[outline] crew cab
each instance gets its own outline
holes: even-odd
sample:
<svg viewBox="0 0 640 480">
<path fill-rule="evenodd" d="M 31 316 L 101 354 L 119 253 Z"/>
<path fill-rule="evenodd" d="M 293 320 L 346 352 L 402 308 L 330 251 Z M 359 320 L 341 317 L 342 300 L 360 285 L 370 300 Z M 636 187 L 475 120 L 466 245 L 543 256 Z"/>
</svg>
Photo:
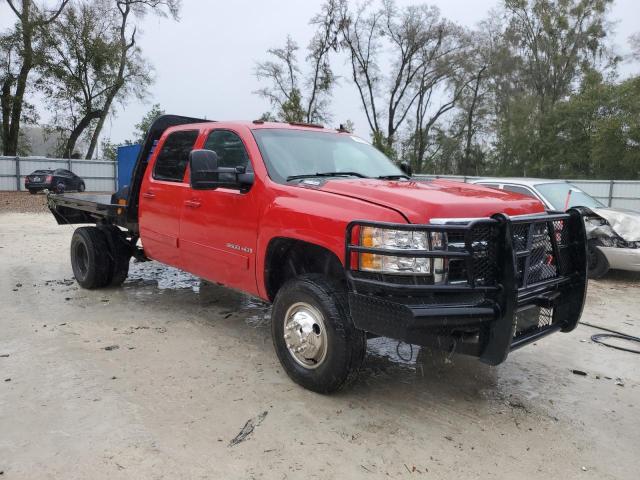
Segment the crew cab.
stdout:
<svg viewBox="0 0 640 480">
<path fill-rule="evenodd" d="M 272 337 L 277 355 L 289 377 L 307 389 L 328 394 L 348 384 L 355 376 L 365 356 L 367 337 L 377 336 L 472 355 L 493 366 L 504 361 L 510 352 L 554 332 L 574 329 L 580 317 L 586 293 L 586 231 L 579 211 L 546 212 L 543 204 L 533 198 L 489 188 L 446 181 L 417 182 L 367 142 L 347 132 L 311 125 L 255 122 L 216 122 L 169 115 L 157 119 L 146 136 L 128 188 L 111 196 L 49 195 L 49 207 L 59 224 L 95 224 L 78 228 L 71 239 L 71 264 L 78 283 L 87 289 L 119 285 L 126 279 L 131 257 L 156 260 L 272 302 Z"/>
</svg>

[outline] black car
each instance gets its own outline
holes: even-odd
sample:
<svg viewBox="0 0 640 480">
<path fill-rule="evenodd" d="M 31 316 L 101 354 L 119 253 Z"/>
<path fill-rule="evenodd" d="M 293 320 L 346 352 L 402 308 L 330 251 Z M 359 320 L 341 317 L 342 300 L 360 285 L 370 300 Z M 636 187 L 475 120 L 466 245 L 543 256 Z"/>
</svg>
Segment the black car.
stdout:
<svg viewBox="0 0 640 480">
<path fill-rule="evenodd" d="M 30 174 L 25 179 L 25 187 L 32 195 L 45 189 L 57 193 L 62 193 L 66 191 L 75 190 L 81 192 L 85 191 L 85 184 L 83 179 L 67 169 L 58 169 L 54 170 L 49 169 L 45 170 L 37 170 Z"/>
</svg>

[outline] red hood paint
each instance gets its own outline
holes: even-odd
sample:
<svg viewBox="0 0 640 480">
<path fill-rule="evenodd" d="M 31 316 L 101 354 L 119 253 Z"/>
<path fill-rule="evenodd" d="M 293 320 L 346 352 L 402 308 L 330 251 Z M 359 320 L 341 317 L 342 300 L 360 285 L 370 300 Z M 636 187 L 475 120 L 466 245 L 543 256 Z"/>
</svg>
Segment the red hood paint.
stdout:
<svg viewBox="0 0 640 480">
<path fill-rule="evenodd" d="M 412 223 L 426 223 L 435 218 L 469 218 L 488 217 L 497 213 L 505 213 L 511 216 L 544 212 L 545 208 L 541 202 L 535 199 L 518 194 L 481 186 L 446 180 L 420 181 L 393 181 L 373 179 L 341 179 L 329 181 L 319 188 L 321 191 L 351 197 L 385 206 L 401 212 Z"/>
</svg>

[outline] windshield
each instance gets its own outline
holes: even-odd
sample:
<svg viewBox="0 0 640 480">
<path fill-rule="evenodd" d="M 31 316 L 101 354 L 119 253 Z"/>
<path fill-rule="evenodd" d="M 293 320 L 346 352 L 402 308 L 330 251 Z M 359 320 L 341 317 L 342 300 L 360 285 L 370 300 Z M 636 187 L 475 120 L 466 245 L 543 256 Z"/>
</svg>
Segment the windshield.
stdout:
<svg viewBox="0 0 640 480">
<path fill-rule="evenodd" d="M 291 177 L 322 174 L 341 174 L 363 177 L 404 176 L 403 172 L 390 161 L 387 157 L 374 147 L 358 137 L 343 134 L 289 129 L 258 129 L 253 131 L 255 137 L 271 178 L 276 182 L 284 183 Z"/>
<path fill-rule="evenodd" d="M 540 192 L 552 205 L 555 210 L 563 211 L 574 206 L 582 206 L 590 208 L 596 208 L 605 207 L 600 202 L 574 186 L 568 183 L 547 183 L 545 184 L 537 184 L 536 187 Z M 570 189 L 571 193 L 567 206 L 567 198 Z"/>
</svg>

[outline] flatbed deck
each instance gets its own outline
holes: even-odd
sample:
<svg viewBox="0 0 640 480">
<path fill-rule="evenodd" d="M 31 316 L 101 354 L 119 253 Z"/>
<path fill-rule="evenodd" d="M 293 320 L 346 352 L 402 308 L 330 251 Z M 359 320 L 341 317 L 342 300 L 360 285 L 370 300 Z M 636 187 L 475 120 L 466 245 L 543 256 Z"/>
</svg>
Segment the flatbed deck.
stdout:
<svg viewBox="0 0 640 480">
<path fill-rule="evenodd" d="M 112 203 L 112 194 L 98 194 L 68 193 L 66 194 L 48 194 L 48 206 L 56 218 L 59 224 L 80 223 L 94 223 L 102 221 L 118 224 L 118 219 L 122 218 L 126 209 L 126 205 L 121 205 Z"/>
</svg>

